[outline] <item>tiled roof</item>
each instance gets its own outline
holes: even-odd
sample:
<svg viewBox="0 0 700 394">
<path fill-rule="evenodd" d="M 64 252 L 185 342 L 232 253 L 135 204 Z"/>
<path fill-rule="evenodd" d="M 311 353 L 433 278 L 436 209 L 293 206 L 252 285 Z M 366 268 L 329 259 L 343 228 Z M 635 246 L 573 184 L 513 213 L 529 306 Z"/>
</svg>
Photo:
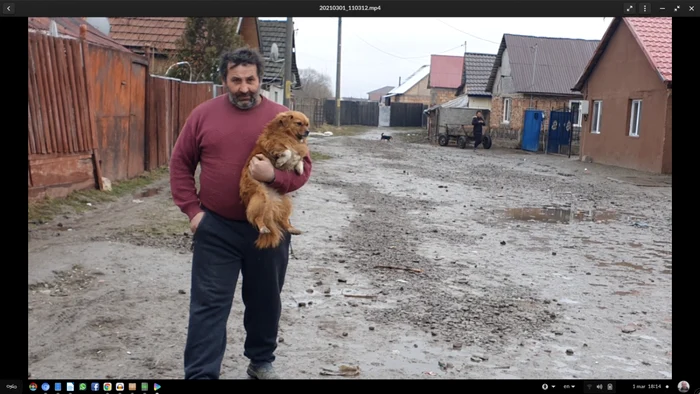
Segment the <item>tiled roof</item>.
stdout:
<svg viewBox="0 0 700 394">
<path fill-rule="evenodd" d="M 623 18 L 636 38 L 653 66 L 657 69 L 664 82 L 672 81 L 672 17 L 666 18 Z"/>
<path fill-rule="evenodd" d="M 628 18 L 616 17 L 611 23 L 604 35 L 599 45 L 586 68 L 578 80 L 573 86 L 572 90 L 577 91 L 581 91 L 583 85 L 592 72 L 600 58 L 604 52 L 609 42 L 619 26 L 623 21 L 629 27 L 630 31 L 637 41 L 650 63 L 657 71 L 661 80 L 668 83 L 672 82 L 672 18 Z"/>
<path fill-rule="evenodd" d="M 81 18 L 75 17 L 61 17 L 57 18 L 37 17 L 28 17 L 28 28 L 40 31 L 49 31 L 51 20 L 55 21 L 57 26 L 59 35 L 67 36 L 75 38 L 80 38 L 80 26 L 84 24 L 87 26 L 87 33 L 86 38 L 89 43 L 100 46 L 124 52 L 131 52 L 130 50 L 121 45 L 115 40 L 104 34 Z"/>
<path fill-rule="evenodd" d="M 391 86 L 385 86 L 383 87 L 378 89 L 372 90 L 374 91 L 367 92 L 367 94 L 383 94 L 387 93 L 393 89 L 395 87 Z"/>
<path fill-rule="evenodd" d="M 259 26 L 261 46 L 261 51 L 266 60 L 264 76 L 264 82 L 271 83 L 273 82 L 280 83 L 284 80 L 284 58 L 286 51 L 286 21 L 266 20 L 259 20 Z M 295 87 L 300 87 L 301 83 L 296 63 L 295 44 L 293 36 L 292 41 L 293 48 L 292 57 L 292 73 L 295 80 Z M 273 43 L 277 44 L 279 55 L 279 59 L 275 62 L 270 59 L 270 51 Z"/>
<path fill-rule="evenodd" d="M 463 72 L 464 60 L 463 56 L 431 55 L 430 71 L 429 84 L 429 88 L 457 88 L 460 86 Z"/>
<path fill-rule="evenodd" d="M 509 34 L 504 34 L 501 44 L 488 80 L 486 91 L 492 92 L 495 81 L 497 71 L 501 64 L 504 50 L 508 49 L 508 58 L 510 63 L 512 84 L 514 92 L 553 95 L 576 95 L 570 89 L 582 73 L 595 51 L 600 41 L 577 39 L 526 36 Z M 534 65 L 534 84 L 532 82 Z"/>
<path fill-rule="evenodd" d="M 108 18 L 111 25 L 110 36 L 124 46 L 134 48 L 141 48 L 149 44 L 155 52 L 166 52 L 176 50 L 176 42 L 182 35 L 185 29 L 186 23 L 186 17 L 123 17 L 121 18 Z"/>
<path fill-rule="evenodd" d="M 465 53 L 464 58 L 464 74 L 462 77 L 462 83 L 458 89 L 457 95 L 461 95 L 466 86 L 466 94 L 470 96 L 491 96 L 491 93 L 486 91 L 486 88 L 493 65 L 496 58 L 495 54 L 471 53 Z"/>
</svg>

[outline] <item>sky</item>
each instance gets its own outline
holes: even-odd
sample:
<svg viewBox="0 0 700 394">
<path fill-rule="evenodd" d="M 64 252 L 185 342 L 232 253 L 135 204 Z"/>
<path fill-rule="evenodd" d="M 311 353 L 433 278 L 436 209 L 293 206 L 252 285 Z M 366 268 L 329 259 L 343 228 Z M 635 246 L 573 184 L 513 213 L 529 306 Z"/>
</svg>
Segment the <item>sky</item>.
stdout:
<svg viewBox="0 0 700 394">
<path fill-rule="evenodd" d="M 397 86 L 400 77 L 404 81 L 421 66 L 430 64 L 430 56 L 434 54 L 463 56 L 465 41 L 467 52 L 496 54 L 504 33 L 538 36 L 589 39 L 601 39 L 613 18 L 343 18 L 341 44 L 341 97 L 367 98 L 367 92 L 386 86 Z M 331 90 L 335 93 L 337 53 L 338 18 L 294 18 L 297 65 L 299 69 L 312 68 L 329 76 L 332 82 Z M 275 18 L 259 17 L 268 20 L 283 20 L 286 18 Z"/>
</svg>

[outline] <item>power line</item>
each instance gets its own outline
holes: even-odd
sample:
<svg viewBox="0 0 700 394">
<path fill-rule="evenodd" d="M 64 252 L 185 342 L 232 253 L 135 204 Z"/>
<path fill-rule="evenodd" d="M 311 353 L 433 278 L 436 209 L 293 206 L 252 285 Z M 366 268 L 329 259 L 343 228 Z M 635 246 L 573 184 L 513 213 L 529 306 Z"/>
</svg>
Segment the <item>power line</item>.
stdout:
<svg viewBox="0 0 700 394">
<path fill-rule="evenodd" d="M 487 42 L 495 44 L 500 44 L 500 42 L 496 42 L 486 39 L 477 36 L 457 28 L 445 22 L 438 18 L 436 18 L 438 21 L 462 33 L 477 39 Z"/>
<path fill-rule="evenodd" d="M 357 35 L 354 35 L 358 38 L 364 42 L 368 45 L 381 52 L 390 56 L 406 60 L 416 59 L 420 59 L 428 57 L 432 55 L 433 54 L 423 55 L 424 56 L 407 57 L 399 56 L 388 52 L 377 47 L 365 40 L 361 37 Z M 441 52 L 438 52 L 438 54 L 444 53 L 457 49 L 461 47 L 464 47 L 464 44 L 461 44 L 457 46 Z"/>
</svg>

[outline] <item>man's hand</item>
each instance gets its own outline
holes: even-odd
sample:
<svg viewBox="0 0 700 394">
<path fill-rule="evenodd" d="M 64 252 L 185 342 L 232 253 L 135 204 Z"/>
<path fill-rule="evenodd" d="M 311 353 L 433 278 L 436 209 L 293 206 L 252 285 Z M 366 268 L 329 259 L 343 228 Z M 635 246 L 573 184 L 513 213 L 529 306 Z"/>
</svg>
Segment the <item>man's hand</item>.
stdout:
<svg viewBox="0 0 700 394">
<path fill-rule="evenodd" d="M 249 166 L 249 173 L 255 180 L 268 183 L 273 181 L 275 177 L 274 168 L 272 164 L 267 157 L 261 154 L 257 154 L 252 160 Z"/>
<path fill-rule="evenodd" d="M 200 212 L 193 217 L 190 222 L 190 228 L 192 233 L 194 234 L 197 230 L 198 227 L 201 220 L 204 215 L 204 212 Z"/>
</svg>

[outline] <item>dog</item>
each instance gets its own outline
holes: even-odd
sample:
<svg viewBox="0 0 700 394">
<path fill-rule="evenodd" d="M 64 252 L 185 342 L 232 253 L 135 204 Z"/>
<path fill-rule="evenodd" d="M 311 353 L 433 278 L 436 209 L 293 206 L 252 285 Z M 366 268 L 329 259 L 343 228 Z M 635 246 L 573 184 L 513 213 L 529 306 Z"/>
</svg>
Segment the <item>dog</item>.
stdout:
<svg viewBox="0 0 700 394">
<path fill-rule="evenodd" d="M 383 132 L 381 135 L 380 141 L 381 140 L 386 140 L 390 142 L 392 138 L 392 136 L 387 135 L 385 136 Z"/>
<path fill-rule="evenodd" d="M 284 231 L 297 236 L 303 232 L 291 225 L 292 205 L 291 197 L 280 194 L 270 186 L 256 180 L 250 175 L 248 167 L 253 157 L 257 155 L 262 155 L 268 158 L 276 168 L 285 171 L 294 171 L 298 174 L 302 174 L 304 170 L 304 163 L 303 158 L 310 152 L 306 140 L 309 134 L 309 119 L 303 113 L 296 111 L 287 111 L 279 114 L 267 124 L 263 132 L 258 139 L 254 148 L 247 160 L 248 165 L 242 170 L 240 185 L 240 196 L 246 209 L 247 220 L 259 230 L 259 236 L 254 245 L 259 249 L 274 248 L 280 244 L 284 237 Z"/>
</svg>

